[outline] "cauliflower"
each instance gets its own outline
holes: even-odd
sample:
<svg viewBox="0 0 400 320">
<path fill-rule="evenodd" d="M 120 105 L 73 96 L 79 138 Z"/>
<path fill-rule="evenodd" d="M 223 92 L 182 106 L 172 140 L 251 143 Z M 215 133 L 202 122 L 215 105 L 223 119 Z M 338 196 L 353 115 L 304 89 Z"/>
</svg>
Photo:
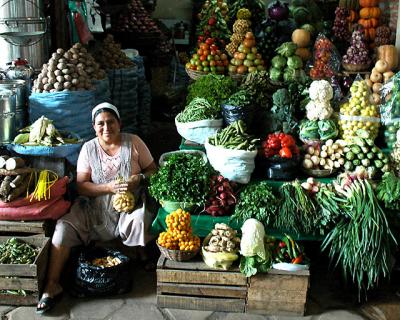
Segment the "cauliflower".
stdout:
<svg viewBox="0 0 400 320">
<path fill-rule="evenodd" d="M 328 101 L 332 99 L 333 97 L 333 89 L 331 85 L 328 81 L 324 80 L 316 80 L 311 83 L 309 90 L 309 96 L 311 100 L 323 102 L 321 101 Z"/>
<path fill-rule="evenodd" d="M 310 120 L 322 120 L 329 119 L 333 112 L 332 106 L 331 108 L 329 101 L 319 101 L 315 100 L 317 101 L 310 101 L 306 106 L 307 118 Z"/>
<path fill-rule="evenodd" d="M 245 221 L 241 229 L 242 233 L 242 236 L 240 244 L 240 252 L 242 256 L 249 256 L 247 257 L 258 255 L 261 259 L 266 259 L 266 252 L 265 248 L 264 243 L 265 230 L 263 224 L 259 221 L 252 218 Z"/>
</svg>

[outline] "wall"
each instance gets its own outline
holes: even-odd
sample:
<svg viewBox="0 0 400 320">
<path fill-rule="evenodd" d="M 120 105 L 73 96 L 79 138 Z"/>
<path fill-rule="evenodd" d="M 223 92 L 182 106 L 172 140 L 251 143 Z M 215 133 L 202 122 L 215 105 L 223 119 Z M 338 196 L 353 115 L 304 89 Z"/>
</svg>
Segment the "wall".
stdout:
<svg viewBox="0 0 400 320">
<path fill-rule="evenodd" d="M 192 0 L 157 0 L 157 4 L 156 9 L 153 14 L 153 17 L 161 19 L 170 19 L 187 20 L 191 20 L 192 14 Z"/>
</svg>

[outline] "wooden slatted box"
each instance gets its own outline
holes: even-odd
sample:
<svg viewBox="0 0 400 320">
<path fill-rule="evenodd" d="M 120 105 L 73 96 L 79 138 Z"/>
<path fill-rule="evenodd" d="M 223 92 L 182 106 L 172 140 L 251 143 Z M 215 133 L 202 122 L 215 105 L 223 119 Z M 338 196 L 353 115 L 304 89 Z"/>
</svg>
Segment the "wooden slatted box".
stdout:
<svg viewBox="0 0 400 320">
<path fill-rule="evenodd" d="M 40 250 L 32 264 L 0 264 L 0 304 L 9 305 L 35 305 L 38 301 L 39 296 L 42 290 L 46 273 L 50 243 L 50 238 L 39 235 L 23 237 L 15 237 L 40 249 Z M 31 292 L 25 296 L 1 293 L 2 290 L 18 290 L 21 289 Z M 4 242 L 11 237 L 0 236 L 0 243 Z"/>
<path fill-rule="evenodd" d="M 291 272 L 272 269 L 266 274 L 258 274 L 250 278 L 247 299 L 246 312 L 251 313 L 275 315 L 303 316 L 305 312 L 310 274 L 309 270 Z"/>
<path fill-rule="evenodd" d="M 247 292 L 247 280 L 245 276 L 241 274 L 238 268 L 228 271 L 212 269 L 205 264 L 199 256 L 194 261 L 181 262 L 177 262 L 166 259 L 162 254 L 158 260 L 157 269 L 157 305 L 162 308 L 169 308 L 234 312 L 244 312 Z"/>
</svg>

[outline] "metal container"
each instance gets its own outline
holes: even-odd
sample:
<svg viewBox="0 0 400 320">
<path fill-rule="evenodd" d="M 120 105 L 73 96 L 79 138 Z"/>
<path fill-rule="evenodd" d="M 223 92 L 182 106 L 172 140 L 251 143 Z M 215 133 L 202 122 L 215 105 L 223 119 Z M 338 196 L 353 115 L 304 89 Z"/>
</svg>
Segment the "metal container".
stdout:
<svg viewBox="0 0 400 320">
<path fill-rule="evenodd" d="M 27 118 L 28 120 L 27 113 L 28 113 L 27 106 L 28 105 L 27 100 L 27 93 L 26 84 L 24 80 L 0 80 L 0 92 L 4 92 L 8 90 L 15 94 L 15 109 L 11 112 L 15 113 L 14 122 L 15 120 L 15 130 L 19 130 L 27 126 Z"/>
<path fill-rule="evenodd" d="M 16 99 L 17 95 L 15 90 L 5 89 L 0 89 L 0 145 L 4 144 L 11 143 L 16 135 L 15 115 L 16 107 Z"/>
<path fill-rule="evenodd" d="M 21 58 L 29 60 L 32 66 L 37 70 L 41 69 L 43 63 L 47 62 L 48 56 L 48 23 L 43 11 L 43 0 L 0 0 L 0 45 L 2 49 L 0 53 L 0 67 L 5 67 L 6 63 L 17 58 Z"/>
</svg>

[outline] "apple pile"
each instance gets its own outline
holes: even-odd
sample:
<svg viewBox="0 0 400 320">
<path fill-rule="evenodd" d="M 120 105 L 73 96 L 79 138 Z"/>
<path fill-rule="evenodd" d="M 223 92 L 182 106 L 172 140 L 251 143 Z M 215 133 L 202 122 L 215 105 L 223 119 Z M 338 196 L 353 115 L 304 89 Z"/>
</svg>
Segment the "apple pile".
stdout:
<svg viewBox="0 0 400 320">
<path fill-rule="evenodd" d="M 245 35 L 243 42 L 239 45 L 238 50 L 234 53 L 229 65 L 228 70 L 230 74 L 242 74 L 251 73 L 257 71 L 265 70 L 265 63 L 260 53 L 257 52 L 256 43 L 254 35 L 250 30 Z"/>
<path fill-rule="evenodd" d="M 223 74 L 226 68 L 229 64 L 228 56 L 220 50 L 220 49 L 213 38 L 206 38 L 205 42 L 201 42 L 196 52 L 192 56 L 189 62 L 185 64 L 186 69 L 205 72 L 206 73 Z"/>
</svg>

